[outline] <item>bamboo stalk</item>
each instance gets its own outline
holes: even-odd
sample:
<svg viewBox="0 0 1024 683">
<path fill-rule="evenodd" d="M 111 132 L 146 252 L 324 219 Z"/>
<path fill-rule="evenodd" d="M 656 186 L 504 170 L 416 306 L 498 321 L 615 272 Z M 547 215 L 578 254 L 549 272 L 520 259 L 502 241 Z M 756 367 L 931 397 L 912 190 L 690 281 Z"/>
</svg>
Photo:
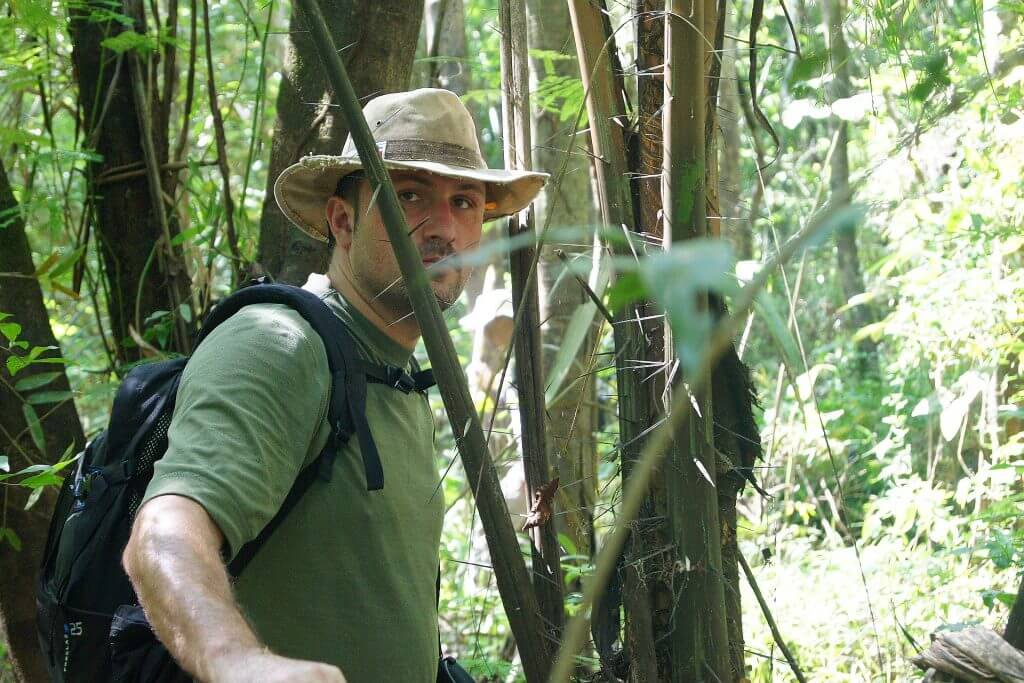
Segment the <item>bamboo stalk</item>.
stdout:
<svg viewBox="0 0 1024 683">
<path fill-rule="evenodd" d="M 540 310 L 536 275 L 530 270 L 535 267 L 536 246 L 532 243 L 510 253 L 510 272 L 517 323 L 514 340 L 524 471 L 530 501 L 552 477 L 546 443 L 544 374 L 540 324 Z M 501 23 L 502 89 L 506 136 L 505 155 L 506 167 L 531 171 L 532 163 L 527 49 L 527 28 L 523 0 L 503 0 L 499 13 Z M 531 530 L 531 556 L 535 591 L 553 642 L 558 642 L 564 621 L 563 583 L 560 562 L 560 550 L 553 520 Z M 525 212 L 508 220 L 508 232 L 511 239 L 522 233 L 535 234 L 533 206 Z"/>
<path fill-rule="evenodd" d="M 599 207 L 603 224 L 613 230 L 621 229 L 627 241 L 616 241 L 615 250 L 620 257 L 632 257 L 628 236 L 636 230 L 623 124 L 627 120 L 621 86 L 611 57 L 615 54 L 613 37 L 600 5 L 592 0 L 568 0 L 580 70 L 585 91 Z M 617 383 L 619 398 L 619 424 L 620 456 L 624 481 L 628 484 L 645 440 L 644 432 L 653 422 L 649 390 L 631 361 L 647 357 L 647 345 L 641 312 L 645 304 L 640 302 L 619 311 L 612 326 L 615 350 Z M 622 600 L 626 616 L 624 643 L 630 655 L 631 681 L 656 681 L 658 673 L 654 642 L 651 602 L 643 576 L 629 562 L 622 578 L 623 585 Z M 594 622 L 594 632 L 614 629 L 614 625 Z M 613 666 L 605 653 L 600 653 L 603 667 Z M 617 605 L 596 611 L 601 615 L 617 610 Z"/>
<path fill-rule="evenodd" d="M 723 682 L 731 678 L 722 568 L 720 527 L 717 500 L 717 481 L 711 405 L 710 368 L 700 368 L 705 381 L 689 385 L 700 405 L 699 419 L 687 419 L 686 428 L 676 432 L 670 455 L 670 470 L 678 475 L 665 478 L 669 521 L 682 578 L 671 638 L 673 680 L 680 683 L 702 679 L 708 669 Z M 665 27 L 662 188 L 665 247 L 707 236 L 705 135 L 706 99 L 704 28 L 704 0 L 667 0 Z M 676 362 L 671 328 L 665 327 L 665 364 Z M 707 294 L 701 293 L 698 307 L 707 314 Z M 679 382 L 670 390 L 685 396 L 689 390 Z M 681 410 L 693 410 L 687 401 Z"/>
<path fill-rule="evenodd" d="M 584 643 L 589 615 L 598 596 L 602 594 L 615 567 L 617 558 L 630 532 L 630 525 L 636 517 L 656 469 L 668 450 L 673 435 L 686 425 L 691 412 L 685 409 L 690 397 L 684 392 L 676 392 L 671 410 L 663 423 L 653 431 L 625 484 L 621 505 L 612 530 L 608 535 L 595 563 L 595 570 L 585 587 L 579 610 L 567 626 L 561 647 L 558 651 L 549 681 L 556 683 L 568 681 L 576 654 Z M 771 275 L 824 231 L 835 227 L 849 213 L 840 206 L 831 203 L 816 215 L 782 247 L 776 257 L 767 262 L 750 284 L 745 287 L 737 298 L 732 315 L 722 320 L 708 344 L 702 351 L 693 376 L 686 379 L 693 385 L 699 385 L 707 380 L 709 370 L 732 342 L 733 336 L 741 329 L 758 293 L 762 291 Z"/>
<path fill-rule="evenodd" d="M 417 250 L 409 236 L 409 229 L 387 172 L 383 165 L 344 65 L 336 49 L 316 0 L 299 0 L 299 5 L 308 22 L 312 40 L 324 64 L 327 75 L 378 200 L 378 207 L 398 262 L 449 417 L 464 466 L 475 496 L 489 548 L 496 580 L 528 681 L 540 681 L 546 678 L 550 665 L 539 608 L 500 487 L 498 477 L 487 451 L 484 436 L 453 344 Z"/>
</svg>

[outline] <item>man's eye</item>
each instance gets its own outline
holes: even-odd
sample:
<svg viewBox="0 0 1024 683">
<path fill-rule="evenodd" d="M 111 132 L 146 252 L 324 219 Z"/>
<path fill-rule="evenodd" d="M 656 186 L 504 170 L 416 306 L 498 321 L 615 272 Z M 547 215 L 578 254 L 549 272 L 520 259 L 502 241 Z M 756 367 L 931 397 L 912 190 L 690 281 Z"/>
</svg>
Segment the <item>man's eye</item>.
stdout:
<svg viewBox="0 0 1024 683">
<path fill-rule="evenodd" d="M 405 191 L 400 191 L 397 193 L 400 201 L 405 202 L 414 202 L 419 200 L 420 196 L 416 192 L 407 190 Z"/>
<path fill-rule="evenodd" d="M 462 209 L 471 209 L 475 207 L 475 202 L 471 198 L 465 197 L 457 197 L 453 200 L 457 208 Z"/>
</svg>

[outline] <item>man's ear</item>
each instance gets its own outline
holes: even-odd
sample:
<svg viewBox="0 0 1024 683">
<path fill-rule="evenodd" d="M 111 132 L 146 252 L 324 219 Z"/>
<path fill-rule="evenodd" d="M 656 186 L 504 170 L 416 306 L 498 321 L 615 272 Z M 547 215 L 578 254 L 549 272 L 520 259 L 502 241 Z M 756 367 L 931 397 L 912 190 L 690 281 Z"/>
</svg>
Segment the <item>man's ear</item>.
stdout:
<svg viewBox="0 0 1024 683">
<path fill-rule="evenodd" d="M 336 243 L 346 250 L 351 246 L 354 223 L 354 210 L 349 202 L 339 196 L 331 196 L 326 202 L 326 213 L 328 225 Z"/>
</svg>

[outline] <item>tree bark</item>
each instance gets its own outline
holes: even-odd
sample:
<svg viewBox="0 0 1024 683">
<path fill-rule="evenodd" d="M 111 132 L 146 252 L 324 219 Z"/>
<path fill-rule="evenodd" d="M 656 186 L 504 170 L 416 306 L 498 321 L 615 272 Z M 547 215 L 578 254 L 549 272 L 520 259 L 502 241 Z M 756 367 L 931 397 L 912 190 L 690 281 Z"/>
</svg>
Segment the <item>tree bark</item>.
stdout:
<svg viewBox="0 0 1024 683">
<path fill-rule="evenodd" d="M 450 90 L 461 95 L 466 93 L 470 83 L 470 71 L 467 56 L 467 44 L 465 30 L 465 13 L 463 0 L 427 0 L 424 14 L 425 33 L 428 57 L 436 59 L 428 65 L 428 86 Z"/>
<path fill-rule="evenodd" d="M 258 263 L 265 273 L 282 282 L 302 284 L 310 272 L 324 272 L 328 258 L 327 245 L 308 237 L 293 226 L 280 210 L 273 196 L 273 186 L 282 171 L 307 154 L 340 154 L 348 132 L 343 118 L 329 100 L 326 78 L 310 38 L 304 18 L 293 11 L 290 24 L 290 41 L 277 102 L 277 114 L 271 150 L 266 194 L 260 226 Z M 383 93 L 399 91 L 408 87 L 424 4 L 400 0 L 322 0 L 320 5 L 350 74 L 357 94 L 362 102 Z"/>
<path fill-rule="evenodd" d="M 1024 581 L 1022 581 L 1019 587 L 1016 600 L 1010 612 L 1005 630 L 1003 634 L 1004 639 L 1010 644 L 1018 649 L 1024 650 Z"/>
<path fill-rule="evenodd" d="M 94 18 L 110 16 L 108 4 L 92 0 L 71 7 L 69 29 L 73 45 L 72 58 L 79 89 L 79 98 L 88 143 L 94 141 L 99 160 L 91 161 L 86 168 L 97 244 L 103 265 L 107 304 L 118 361 L 129 362 L 142 358 L 141 350 L 131 340 L 130 327 L 142 334 L 148 317 L 158 311 L 168 311 L 175 334 L 170 337 L 169 350 L 188 351 L 187 327 L 175 302 L 184 302 L 189 290 L 189 278 L 177 250 L 172 250 L 162 228 L 159 212 L 164 210 L 153 202 L 150 181 L 146 174 L 104 183 L 103 176 L 125 167 L 144 168 L 146 162 L 139 115 L 149 117 L 156 166 L 167 163 L 167 122 L 157 100 L 151 93 L 142 93 L 147 111 L 139 112 L 132 82 L 131 60 L 144 58 L 127 52 L 119 56 L 101 46 L 102 41 L 123 31 L 121 22 Z M 171 181 L 168 172 L 161 172 L 156 181 L 165 189 Z M 145 31 L 141 15 L 135 17 L 137 31 Z M 171 238 L 177 232 L 172 222 L 168 228 Z M 142 72 L 150 70 L 146 61 L 142 62 Z"/>
<path fill-rule="evenodd" d="M 21 540 L 21 550 L 16 552 L 7 541 L 0 543 L 0 627 L 6 631 L 10 657 L 17 677 L 25 682 L 47 680 L 47 674 L 36 636 L 35 584 L 55 495 L 44 495 L 29 511 L 23 510 L 30 491 L 22 488 L 6 486 L 2 498 L 4 523 Z M 38 413 L 44 437 L 45 452 L 41 453 L 31 437 L 23 410 L 23 394 L 12 389 L 17 381 L 44 372 L 60 371 L 60 375 L 45 386 L 46 390 L 71 391 L 62 364 L 31 364 L 12 378 L 5 368 L 12 351 L 5 349 L 6 337 L 0 340 L 0 452 L 8 456 L 12 473 L 38 462 L 54 463 L 71 443 L 77 449 L 84 445 L 84 437 L 73 400 L 43 405 Z M 0 311 L 13 314 L 5 322 L 15 321 L 22 326 L 20 337 L 34 346 L 59 346 L 52 332 L 39 281 L 32 276 L 35 269 L 23 222 L 5 170 L 0 159 L 0 214 L 12 217 L 0 231 L 0 274 Z M 45 357 L 60 358 L 58 351 L 44 353 Z M 7 273 L 27 276 L 12 277 Z"/>
</svg>

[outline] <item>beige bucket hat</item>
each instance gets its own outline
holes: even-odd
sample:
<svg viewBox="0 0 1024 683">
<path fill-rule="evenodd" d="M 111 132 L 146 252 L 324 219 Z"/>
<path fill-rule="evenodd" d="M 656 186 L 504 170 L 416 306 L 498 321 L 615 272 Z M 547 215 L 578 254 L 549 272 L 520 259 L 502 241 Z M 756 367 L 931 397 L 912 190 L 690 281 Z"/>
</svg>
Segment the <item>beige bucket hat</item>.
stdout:
<svg viewBox="0 0 1024 683">
<path fill-rule="evenodd" d="M 368 103 L 363 110 L 386 168 L 390 170 L 420 170 L 448 177 L 472 179 L 486 183 L 485 221 L 513 214 L 525 208 L 540 191 L 548 177 L 546 173 L 489 169 L 481 154 L 474 123 L 468 110 L 456 94 L 446 90 L 425 88 L 411 91 L 381 95 Z M 319 241 L 327 241 L 325 205 L 341 178 L 364 167 L 350 135 L 340 155 L 310 155 L 284 170 L 274 185 L 275 198 L 283 213 L 302 231 Z"/>
</svg>

